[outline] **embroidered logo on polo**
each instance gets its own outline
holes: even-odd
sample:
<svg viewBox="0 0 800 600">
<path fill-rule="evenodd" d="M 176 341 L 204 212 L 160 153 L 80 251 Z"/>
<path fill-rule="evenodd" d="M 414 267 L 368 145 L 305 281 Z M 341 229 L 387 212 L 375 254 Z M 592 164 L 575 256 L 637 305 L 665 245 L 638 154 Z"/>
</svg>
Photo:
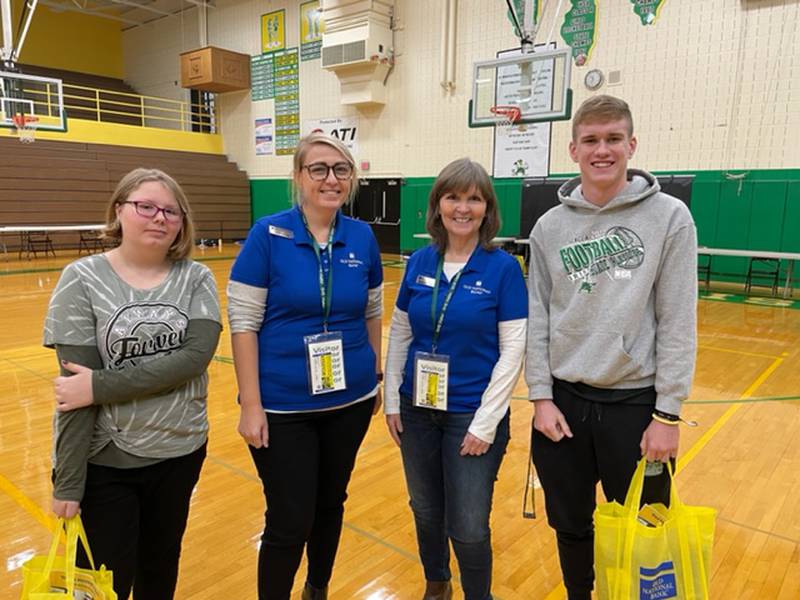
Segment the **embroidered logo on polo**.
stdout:
<svg viewBox="0 0 800 600">
<path fill-rule="evenodd" d="M 340 263 L 346 265 L 351 268 L 356 268 L 361 266 L 365 263 L 356 257 L 356 256 L 353 252 L 349 252 L 347 258 L 340 258 Z"/>
<path fill-rule="evenodd" d="M 597 276 L 605 272 L 611 280 L 631 279 L 631 271 L 641 266 L 644 260 L 645 251 L 643 242 L 635 232 L 625 227 L 615 225 L 606 232 L 587 239 L 577 241 L 558 250 L 569 281 L 594 281 Z M 580 290 L 591 293 L 591 287 L 582 286 Z"/>
<path fill-rule="evenodd" d="M 141 302 L 126 305 L 118 309 L 108 322 L 104 341 L 105 351 L 109 359 L 109 367 L 116 370 L 121 370 L 127 365 L 136 366 L 140 359 L 160 355 L 164 356 L 181 347 L 183 343 L 189 316 L 173 304 L 158 302 Z"/>
<path fill-rule="evenodd" d="M 467 284 L 463 284 L 463 289 L 470 291 L 471 294 L 476 295 L 484 295 L 491 294 L 491 291 L 483 287 L 483 283 L 482 280 L 477 280 L 474 285 Z"/>
</svg>

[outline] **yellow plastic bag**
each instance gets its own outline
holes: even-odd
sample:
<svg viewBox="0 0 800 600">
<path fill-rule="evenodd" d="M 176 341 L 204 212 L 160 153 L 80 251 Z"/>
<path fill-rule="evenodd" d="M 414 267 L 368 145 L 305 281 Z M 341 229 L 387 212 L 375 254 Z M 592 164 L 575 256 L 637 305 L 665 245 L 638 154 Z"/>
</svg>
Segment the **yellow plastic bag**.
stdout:
<svg viewBox="0 0 800 600">
<path fill-rule="evenodd" d="M 117 600 L 117 594 L 113 591 L 112 574 L 102 564 L 99 570 L 95 569 L 86 534 L 79 516 L 68 519 L 60 519 L 51 544 L 49 554 L 34 556 L 23 565 L 23 584 L 21 600 Z M 79 538 L 84 548 L 92 569 L 76 568 L 77 545 Z M 66 527 L 66 544 L 64 556 L 57 556 L 61 532 Z"/>
<path fill-rule="evenodd" d="M 594 513 L 595 533 L 595 563 L 598 600 L 708 600 L 709 571 L 714 534 L 716 510 L 709 507 L 687 506 L 680 501 L 670 465 L 671 489 L 670 505 L 662 525 L 648 526 L 638 520 L 639 508 L 643 485 L 646 461 L 642 458 L 634 474 L 623 506 L 613 502 L 598 505 Z"/>
</svg>

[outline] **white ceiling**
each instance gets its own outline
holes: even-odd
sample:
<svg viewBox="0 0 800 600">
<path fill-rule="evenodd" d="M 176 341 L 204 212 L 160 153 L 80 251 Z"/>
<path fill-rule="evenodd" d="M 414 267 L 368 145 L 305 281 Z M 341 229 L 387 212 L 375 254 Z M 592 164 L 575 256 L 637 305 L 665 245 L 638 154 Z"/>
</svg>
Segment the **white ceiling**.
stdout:
<svg viewBox="0 0 800 600">
<path fill-rule="evenodd" d="M 168 16 L 205 4 L 210 8 L 214 8 L 216 0 L 39 0 L 39 4 L 57 11 L 61 10 L 79 12 L 113 20 L 119 22 L 122 29 L 127 29 L 142 25 L 148 22 Z"/>
</svg>

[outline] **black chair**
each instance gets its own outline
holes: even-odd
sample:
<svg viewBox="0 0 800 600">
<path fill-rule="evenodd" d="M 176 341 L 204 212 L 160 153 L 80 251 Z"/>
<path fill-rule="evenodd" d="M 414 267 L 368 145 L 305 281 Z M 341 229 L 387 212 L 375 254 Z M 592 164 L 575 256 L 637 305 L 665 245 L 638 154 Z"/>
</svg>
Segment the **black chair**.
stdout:
<svg viewBox="0 0 800 600">
<path fill-rule="evenodd" d="M 89 254 L 93 254 L 96 252 L 101 252 L 105 249 L 100 234 L 96 231 L 80 231 L 78 254 L 80 256 L 84 250 Z"/>
<path fill-rule="evenodd" d="M 777 296 L 780 273 L 780 260 L 775 258 L 751 257 L 745 282 L 745 293 L 750 293 L 751 288 L 755 280 L 756 285 L 763 281 L 767 282 L 771 282 L 772 296 Z"/>
<path fill-rule="evenodd" d="M 698 281 L 703 281 L 705 286 L 705 290 L 708 291 L 710 286 L 710 280 L 712 269 L 712 261 L 713 257 L 710 255 L 704 254 L 698 254 L 698 266 L 697 264 Z M 704 263 L 703 259 L 707 259 Z"/>
<path fill-rule="evenodd" d="M 48 254 L 56 256 L 52 242 L 48 232 L 37 232 L 29 231 L 23 235 L 23 242 L 20 247 L 19 258 L 21 259 L 24 250 L 27 260 L 32 253 L 35 259 L 38 257 L 38 252 L 43 252 L 46 258 Z"/>
</svg>

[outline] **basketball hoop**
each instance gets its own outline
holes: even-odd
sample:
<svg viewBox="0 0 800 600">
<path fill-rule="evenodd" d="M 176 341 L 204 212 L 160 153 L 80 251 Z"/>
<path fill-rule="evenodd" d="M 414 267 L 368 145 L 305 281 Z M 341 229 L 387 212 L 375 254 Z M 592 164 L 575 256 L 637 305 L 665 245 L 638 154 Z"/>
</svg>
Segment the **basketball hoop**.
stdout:
<svg viewBox="0 0 800 600">
<path fill-rule="evenodd" d="M 25 115 L 20 113 L 13 116 L 12 118 L 20 142 L 28 144 L 34 142 L 37 124 L 39 119 L 35 116 Z"/>
<path fill-rule="evenodd" d="M 498 117 L 496 124 L 497 126 L 505 129 L 506 133 L 512 131 L 515 124 L 520 118 L 521 112 L 519 107 L 510 105 L 499 105 L 497 106 L 493 106 L 489 109 L 492 114 Z"/>
</svg>

